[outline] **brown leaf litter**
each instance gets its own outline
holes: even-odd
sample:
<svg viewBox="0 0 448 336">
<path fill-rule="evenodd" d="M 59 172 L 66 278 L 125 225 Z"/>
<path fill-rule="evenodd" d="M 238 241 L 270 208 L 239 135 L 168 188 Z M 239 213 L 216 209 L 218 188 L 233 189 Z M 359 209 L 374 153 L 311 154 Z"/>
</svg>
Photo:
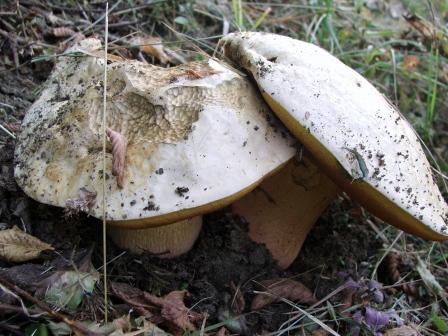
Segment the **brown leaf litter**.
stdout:
<svg viewBox="0 0 448 336">
<path fill-rule="evenodd" d="M 141 315 L 156 324 L 162 323 L 172 332 L 178 335 L 187 330 L 193 331 L 197 329 L 195 323 L 203 321 L 206 316 L 187 308 L 184 303 L 184 299 L 188 295 L 188 291 L 173 291 L 162 297 L 158 297 L 147 292 L 143 291 L 124 283 L 112 282 L 110 284 L 111 294 L 121 299 L 131 306 Z"/>
<path fill-rule="evenodd" d="M 385 261 L 388 272 L 390 277 L 393 282 L 398 283 L 401 278 L 400 268 L 403 262 L 401 256 L 396 252 L 392 252 L 388 254 L 388 255 Z M 399 285 L 405 293 L 411 296 L 417 296 L 417 288 L 411 283 L 403 283 Z"/>
<path fill-rule="evenodd" d="M 162 39 L 158 37 L 150 36 L 138 36 L 131 39 L 130 42 L 131 45 L 135 45 L 139 47 L 139 49 L 147 55 L 155 58 L 160 61 L 161 64 L 166 64 L 171 62 L 170 56 L 166 54 L 162 43 Z"/>
<path fill-rule="evenodd" d="M 54 249 L 51 245 L 44 242 L 35 237 L 30 235 L 15 226 L 13 228 L 0 231 L 0 258 L 10 262 L 22 262 L 34 259 L 40 256 L 43 251 L 54 250 Z"/>
<path fill-rule="evenodd" d="M 421 335 L 414 327 L 410 326 L 402 326 L 400 327 L 399 327 L 387 330 L 384 334 L 384 336 L 419 336 Z"/>
<path fill-rule="evenodd" d="M 299 282 L 288 278 L 277 278 L 261 281 L 260 284 L 266 293 L 260 293 L 256 295 L 252 302 L 251 307 L 252 310 L 258 310 L 264 308 L 272 303 L 281 301 L 283 299 L 301 303 L 310 304 L 316 303 L 317 301 L 313 294 L 306 286 Z"/>
</svg>

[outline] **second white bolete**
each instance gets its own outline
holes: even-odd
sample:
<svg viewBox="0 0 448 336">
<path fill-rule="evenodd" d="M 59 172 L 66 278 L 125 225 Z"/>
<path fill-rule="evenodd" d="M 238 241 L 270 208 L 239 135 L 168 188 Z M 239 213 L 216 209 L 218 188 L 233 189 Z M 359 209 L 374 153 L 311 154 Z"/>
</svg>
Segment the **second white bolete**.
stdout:
<svg viewBox="0 0 448 336">
<path fill-rule="evenodd" d="M 398 111 L 377 89 L 358 73 L 318 46 L 284 36 L 262 33 L 234 33 L 225 37 L 220 41 L 224 54 L 252 76 L 266 101 L 281 120 L 309 151 L 319 167 L 343 190 L 377 216 L 405 231 L 432 240 L 448 240 L 448 207 L 436 184 L 429 164 L 414 130 Z"/>
</svg>

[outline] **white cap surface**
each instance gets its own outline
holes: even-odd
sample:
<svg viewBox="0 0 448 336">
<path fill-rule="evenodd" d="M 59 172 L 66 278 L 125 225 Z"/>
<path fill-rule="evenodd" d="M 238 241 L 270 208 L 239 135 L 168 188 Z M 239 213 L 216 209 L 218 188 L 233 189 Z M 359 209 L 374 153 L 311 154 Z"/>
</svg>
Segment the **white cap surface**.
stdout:
<svg viewBox="0 0 448 336">
<path fill-rule="evenodd" d="M 150 217 L 154 218 L 153 224 L 163 224 L 189 217 L 224 206 L 254 187 L 268 174 L 289 160 L 294 154 L 293 140 L 279 123 L 247 80 L 213 60 L 201 63 L 193 63 L 167 69 L 132 61 L 114 62 L 108 66 L 107 127 L 125 136 L 128 142 L 126 154 L 123 188 L 119 189 L 112 173 L 112 157 L 110 145 L 107 150 L 106 159 L 107 220 L 137 228 L 145 226 L 138 220 Z M 102 191 L 102 79 L 103 59 L 92 57 L 63 57 L 56 66 L 41 95 L 26 114 L 16 151 L 16 180 L 28 195 L 41 202 L 64 207 L 69 199 L 77 199 L 80 187 L 97 194 L 96 204 L 89 211 L 93 216 L 101 218 Z M 81 42 L 81 48 L 92 50 L 101 46 L 97 40 L 89 39 Z"/>
<path fill-rule="evenodd" d="M 377 215 L 387 220 L 401 222 L 396 226 L 431 239 L 447 239 L 448 208 L 435 182 L 428 162 L 413 129 L 394 106 L 374 87 L 367 80 L 326 51 L 312 44 L 279 35 L 260 33 L 235 33 L 224 37 L 221 42 L 225 55 L 251 73 L 265 98 L 287 127 L 291 130 L 316 158 L 323 169 L 342 187 L 358 199 L 362 199 L 362 195 L 371 194 L 363 202 L 366 207 L 374 210 Z M 384 202 L 385 198 L 403 210 L 399 214 L 390 203 Z M 410 214 L 415 220 L 401 219 Z"/>
</svg>

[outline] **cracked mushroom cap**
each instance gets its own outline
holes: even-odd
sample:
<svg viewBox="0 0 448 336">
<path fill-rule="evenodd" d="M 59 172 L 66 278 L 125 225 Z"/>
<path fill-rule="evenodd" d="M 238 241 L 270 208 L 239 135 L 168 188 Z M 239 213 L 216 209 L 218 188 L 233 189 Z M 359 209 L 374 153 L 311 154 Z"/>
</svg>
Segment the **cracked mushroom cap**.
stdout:
<svg viewBox="0 0 448 336">
<path fill-rule="evenodd" d="M 287 131 L 280 125 L 249 82 L 244 78 L 213 60 L 200 63 L 193 63 L 171 68 L 161 68 L 135 61 L 118 61 L 108 65 L 107 116 L 107 127 L 122 136 L 127 143 L 121 189 L 112 175 L 112 146 L 107 147 L 106 160 L 107 220 L 116 225 L 132 228 L 141 228 L 174 222 L 226 206 L 252 189 L 268 175 L 291 159 L 295 151 Z M 41 95 L 26 114 L 15 155 L 16 159 L 15 178 L 27 194 L 41 202 L 62 207 L 78 199 L 81 189 L 97 195 L 96 200 L 89 205 L 88 213 L 100 219 L 102 215 L 102 160 L 103 58 L 91 56 L 102 47 L 96 39 L 87 39 L 70 51 L 69 56 L 80 51 L 83 57 L 64 57 L 59 60 Z"/>
<path fill-rule="evenodd" d="M 405 231 L 433 240 L 447 240 L 448 208 L 434 180 L 430 165 L 427 160 L 414 130 L 395 107 L 363 77 L 326 51 L 312 44 L 278 35 L 261 33 L 233 33 L 223 38 L 220 43 L 226 56 L 249 72 L 257 83 L 263 96 L 275 113 L 312 154 L 321 168 L 343 189 L 377 216 Z"/>
</svg>

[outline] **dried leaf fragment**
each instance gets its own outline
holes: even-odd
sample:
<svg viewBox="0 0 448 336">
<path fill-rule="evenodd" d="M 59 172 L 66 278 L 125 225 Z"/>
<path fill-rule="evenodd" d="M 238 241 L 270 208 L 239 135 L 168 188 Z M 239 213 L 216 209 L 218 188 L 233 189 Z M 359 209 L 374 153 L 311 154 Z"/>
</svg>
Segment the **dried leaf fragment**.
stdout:
<svg viewBox="0 0 448 336">
<path fill-rule="evenodd" d="M 171 335 L 160 328 L 155 324 L 151 322 L 146 320 L 142 317 L 139 317 L 134 320 L 137 326 L 139 332 L 144 332 L 143 335 L 160 336 L 171 336 Z"/>
<path fill-rule="evenodd" d="M 156 312 L 157 307 L 147 302 L 143 295 L 143 291 L 124 283 L 112 282 L 110 284 L 111 294 L 119 298 L 133 307 L 134 310 L 138 312 L 139 315 L 151 321 L 156 323 L 153 312 Z M 160 319 L 156 321 L 159 322 L 163 321 Z"/>
<path fill-rule="evenodd" d="M 407 22 L 415 29 L 425 38 L 430 40 L 434 40 L 437 39 L 437 35 L 438 29 L 430 22 L 421 17 L 414 15 L 408 15 L 404 17 Z"/>
<path fill-rule="evenodd" d="M 399 269 L 402 263 L 402 259 L 400 255 L 399 254 L 395 252 L 390 252 L 392 253 L 389 253 L 385 261 L 389 275 L 393 281 L 397 283 L 401 279 L 401 275 Z M 417 295 L 417 290 L 415 286 L 411 283 L 402 283 L 401 286 L 404 292 L 409 295 L 413 296 Z"/>
<path fill-rule="evenodd" d="M 83 187 L 79 189 L 79 198 L 73 200 L 69 198 L 66 202 L 66 207 L 64 210 L 65 215 L 69 217 L 77 214 L 80 212 L 84 212 L 88 213 L 95 204 L 97 195 L 96 192 L 92 192 Z"/>
<path fill-rule="evenodd" d="M 426 41 L 431 42 L 437 42 L 441 53 L 445 56 L 448 56 L 448 36 L 445 31 L 439 28 L 435 25 L 429 21 L 419 16 L 415 15 L 408 15 L 404 16 L 405 20 L 415 29 L 421 34 Z"/>
<path fill-rule="evenodd" d="M 215 334 L 214 336 L 226 336 L 228 333 L 226 328 L 225 327 L 221 327 Z"/>
<path fill-rule="evenodd" d="M 140 50 L 146 54 L 154 57 L 159 60 L 163 64 L 171 62 L 171 58 L 165 53 L 161 38 L 157 37 L 149 36 L 144 37 L 136 37 L 131 40 L 131 44 L 138 45 Z"/>
<path fill-rule="evenodd" d="M 10 262 L 21 262 L 31 260 L 37 258 L 43 251 L 50 250 L 55 250 L 51 245 L 41 241 L 37 238 L 26 233 L 15 226 L 11 229 L 0 231 L 0 257 Z"/>
<path fill-rule="evenodd" d="M 384 336 L 420 336 L 420 334 L 417 330 L 410 326 L 402 326 L 400 327 L 399 327 L 387 330 L 384 334 Z"/>
<path fill-rule="evenodd" d="M 127 142 L 126 138 L 121 134 L 107 127 L 106 132 L 109 139 L 112 144 L 112 166 L 113 164 L 112 173 L 115 177 L 116 175 L 117 184 L 120 189 L 123 188 L 124 171 Z"/>
<path fill-rule="evenodd" d="M 50 284 L 47 288 L 45 295 L 45 301 L 51 305 L 66 309 L 70 311 L 75 311 L 82 301 L 85 295 L 91 294 L 93 292 L 95 285 L 99 278 L 99 274 L 93 268 L 91 272 L 67 271 L 60 271 L 56 272 L 47 279 L 45 279 L 42 283 Z"/>
<path fill-rule="evenodd" d="M 317 301 L 312 292 L 303 284 L 297 281 L 285 278 L 277 278 L 268 280 L 260 282 L 266 292 L 257 294 L 252 302 L 251 309 L 254 310 L 258 310 L 263 308 L 271 303 L 281 301 L 281 299 L 287 299 L 291 301 L 297 301 L 302 303 L 311 304 L 315 303 Z"/>
<path fill-rule="evenodd" d="M 202 79 L 209 76 L 220 73 L 220 71 L 208 68 L 203 68 L 205 69 L 197 70 L 189 69 L 185 70 L 185 75 L 190 79 Z"/>
<path fill-rule="evenodd" d="M 50 34 L 56 37 L 69 37 L 75 34 L 75 32 L 73 29 L 66 27 L 56 27 L 58 28 L 53 28 L 50 30 Z"/>
<path fill-rule="evenodd" d="M 176 328 L 178 328 L 184 331 L 187 330 L 196 330 L 195 325 L 191 322 L 202 320 L 202 314 L 197 313 L 187 308 L 184 303 L 185 296 L 188 294 L 186 291 L 172 291 L 165 296 L 161 298 L 155 296 L 145 292 L 144 297 L 150 302 L 157 305 L 161 308 L 161 317 L 171 324 Z"/>
<path fill-rule="evenodd" d="M 102 59 L 104 59 L 104 53 L 101 51 L 95 51 L 89 50 L 91 51 L 81 51 L 85 54 L 94 57 Z M 125 60 L 124 58 L 113 54 L 109 54 L 108 52 L 107 57 L 108 62 L 120 62 Z"/>
<path fill-rule="evenodd" d="M 420 59 L 418 56 L 412 55 L 407 55 L 409 56 L 405 56 L 403 62 L 404 67 L 409 71 L 415 71 L 417 67 L 418 67 L 420 63 Z"/>
<path fill-rule="evenodd" d="M 163 323 L 167 325 L 175 334 L 181 334 L 182 331 L 189 330 L 196 330 L 195 322 L 202 321 L 204 316 L 187 308 L 184 303 L 184 299 L 187 294 L 187 291 L 174 291 L 169 293 L 163 297 L 158 297 L 149 293 L 140 290 L 124 283 L 111 282 L 110 288 L 113 295 L 118 297 L 132 306 L 136 311 L 147 319 L 156 324 Z"/>
<path fill-rule="evenodd" d="M 329 332 L 324 329 L 320 329 L 313 331 L 311 335 L 312 336 L 325 336 L 329 335 Z"/>
</svg>

